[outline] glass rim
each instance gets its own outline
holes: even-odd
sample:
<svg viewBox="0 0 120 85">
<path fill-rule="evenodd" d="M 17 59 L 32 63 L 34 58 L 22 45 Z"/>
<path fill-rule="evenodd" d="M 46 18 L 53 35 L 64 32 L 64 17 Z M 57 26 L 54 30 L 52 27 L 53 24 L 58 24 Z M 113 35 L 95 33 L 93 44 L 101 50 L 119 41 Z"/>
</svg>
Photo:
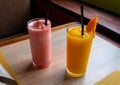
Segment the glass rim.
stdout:
<svg viewBox="0 0 120 85">
<path fill-rule="evenodd" d="M 45 18 L 32 18 L 34 19 L 30 19 L 27 23 L 28 30 L 30 26 L 31 27 L 34 28 L 34 27 L 29 25 L 31 22 L 39 20 L 45 20 Z M 51 22 L 48 18 L 47 21 L 49 21 L 51 24 Z"/>
<path fill-rule="evenodd" d="M 78 24 L 70 26 L 67 28 L 67 33 L 71 35 L 72 36 L 78 37 L 82 37 L 81 33 L 80 35 L 74 35 L 69 32 L 69 30 L 75 28 L 73 27 L 77 27 L 76 26 L 81 28 L 81 24 Z M 92 36 L 94 35 L 94 30 L 93 32 L 88 35 Z M 86 26 L 87 25 L 84 25 L 84 30 Z M 85 36 L 84 35 L 84 37 L 85 37 Z"/>
</svg>

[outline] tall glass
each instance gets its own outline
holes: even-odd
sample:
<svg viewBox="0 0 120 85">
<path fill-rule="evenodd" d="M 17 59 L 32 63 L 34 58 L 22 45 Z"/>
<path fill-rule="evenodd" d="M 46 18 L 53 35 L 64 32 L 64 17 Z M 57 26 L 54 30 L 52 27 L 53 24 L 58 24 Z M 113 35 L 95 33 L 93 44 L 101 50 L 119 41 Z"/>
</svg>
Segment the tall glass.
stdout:
<svg viewBox="0 0 120 85">
<path fill-rule="evenodd" d="M 38 67 L 41 68 L 45 68 L 49 66 L 50 65 L 51 57 L 51 23 L 48 19 L 47 24 L 47 26 L 45 26 L 45 19 L 43 18 L 35 18 L 37 19 L 33 19 L 29 21 L 28 22 L 27 27 L 28 25 L 28 31 L 30 42 L 30 44 L 32 55 L 33 64 Z"/>
<path fill-rule="evenodd" d="M 84 35 L 82 37 L 81 32 L 81 26 L 77 25 L 75 26 L 69 27 L 67 30 L 67 65 L 66 67 L 68 75 L 72 76 L 73 77 L 80 77 L 84 75 L 86 71 L 87 66 L 89 57 L 92 44 L 93 38 L 94 38 L 94 34 L 92 33 L 89 34 L 84 31 Z"/>
</svg>

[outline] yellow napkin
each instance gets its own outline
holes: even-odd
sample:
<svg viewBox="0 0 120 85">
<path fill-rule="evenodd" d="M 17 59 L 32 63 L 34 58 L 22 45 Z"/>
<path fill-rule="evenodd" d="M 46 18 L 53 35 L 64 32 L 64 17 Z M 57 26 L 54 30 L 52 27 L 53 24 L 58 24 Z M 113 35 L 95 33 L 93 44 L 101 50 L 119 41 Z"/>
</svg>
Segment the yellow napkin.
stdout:
<svg viewBox="0 0 120 85">
<path fill-rule="evenodd" d="M 0 65 L 2 65 L 2 66 L 10 76 L 11 78 L 12 76 L 12 80 L 13 79 L 19 84 L 17 85 L 21 85 L 20 82 L 16 77 L 16 76 L 8 63 L 5 57 L 1 51 L 0 52 Z"/>
<path fill-rule="evenodd" d="M 94 84 L 95 85 L 120 85 L 120 71 L 115 71 L 113 72 L 107 76 L 103 79 Z"/>
</svg>

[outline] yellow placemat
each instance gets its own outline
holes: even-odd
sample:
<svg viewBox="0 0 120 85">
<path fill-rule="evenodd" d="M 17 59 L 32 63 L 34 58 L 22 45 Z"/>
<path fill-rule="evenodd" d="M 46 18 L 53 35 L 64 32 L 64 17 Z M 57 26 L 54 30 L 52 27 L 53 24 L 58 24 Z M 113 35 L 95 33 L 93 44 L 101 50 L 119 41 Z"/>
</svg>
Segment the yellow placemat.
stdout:
<svg viewBox="0 0 120 85">
<path fill-rule="evenodd" d="M 7 61 L 5 57 L 1 51 L 0 52 L 0 63 L 2 66 L 9 74 L 18 84 L 19 85 L 21 85 L 19 80 L 17 78 L 10 66 Z"/>
<path fill-rule="evenodd" d="M 120 85 L 120 71 L 115 71 L 113 72 L 101 80 L 94 84 L 95 85 Z"/>
</svg>

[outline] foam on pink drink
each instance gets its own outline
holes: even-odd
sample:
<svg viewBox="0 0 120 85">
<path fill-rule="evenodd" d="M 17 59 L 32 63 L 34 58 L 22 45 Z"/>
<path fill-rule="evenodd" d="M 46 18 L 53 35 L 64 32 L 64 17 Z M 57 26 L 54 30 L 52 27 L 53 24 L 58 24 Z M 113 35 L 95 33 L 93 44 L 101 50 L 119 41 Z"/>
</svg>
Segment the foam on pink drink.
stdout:
<svg viewBox="0 0 120 85">
<path fill-rule="evenodd" d="M 45 26 L 45 20 L 43 19 L 36 19 L 38 20 L 29 21 L 28 29 L 30 41 L 31 49 L 32 54 L 33 62 L 36 66 L 42 68 L 40 67 L 44 68 L 49 66 L 51 59 L 51 23 L 48 19 L 47 24 L 47 26 Z"/>
</svg>

